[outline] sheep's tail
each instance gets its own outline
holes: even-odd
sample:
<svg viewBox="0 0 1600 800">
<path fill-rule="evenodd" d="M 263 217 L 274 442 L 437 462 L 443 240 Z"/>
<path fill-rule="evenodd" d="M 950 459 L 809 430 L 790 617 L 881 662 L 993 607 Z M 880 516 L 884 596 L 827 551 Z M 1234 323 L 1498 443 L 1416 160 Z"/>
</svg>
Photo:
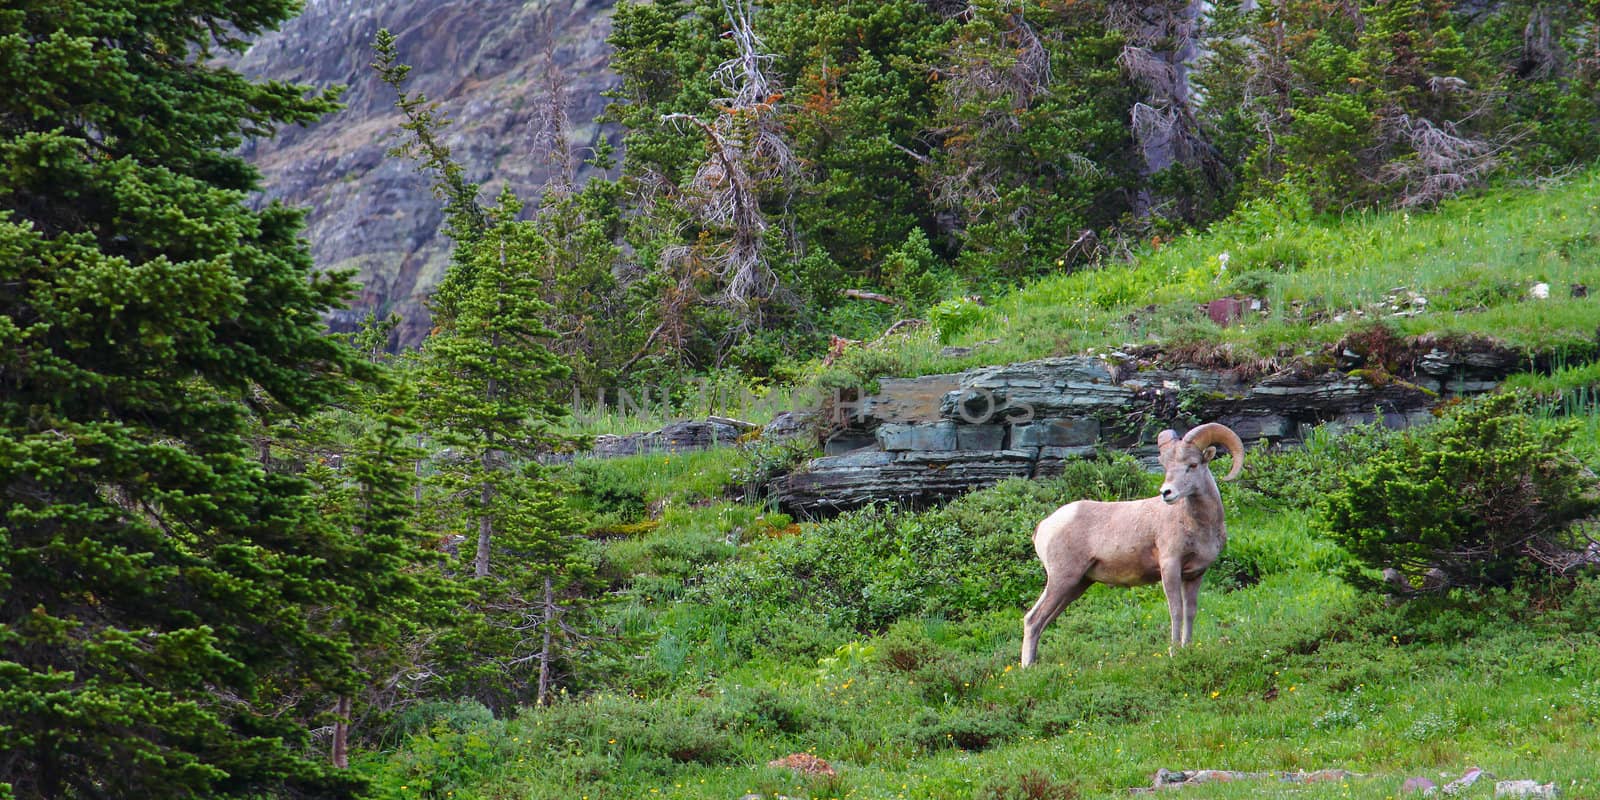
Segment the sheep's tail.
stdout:
<svg viewBox="0 0 1600 800">
<path fill-rule="evenodd" d="M 1215 445 L 1220 445 L 1226 448 L 1232 459 L 1231 471 L 1222 479 L 1229 481 L 1236 479 L 1242 471 L 1244 464 L 1244 446 L 1239 436 L 1228 427 L 1218 423 L 1206 423 L 1192 429 L 1184 436 L 1184 440 L 1202 449 Z"/>
</svg>

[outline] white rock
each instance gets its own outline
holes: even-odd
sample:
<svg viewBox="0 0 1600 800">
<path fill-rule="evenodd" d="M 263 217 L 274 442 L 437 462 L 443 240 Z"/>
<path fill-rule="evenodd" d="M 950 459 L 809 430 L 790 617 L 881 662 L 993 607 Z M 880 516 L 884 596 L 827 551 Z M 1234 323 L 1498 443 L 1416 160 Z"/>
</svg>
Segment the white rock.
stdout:
<svg viewBox="0 0 1600 800">
<path fill-rule="evenodd" d="M 1529 798 L 1555 798 L 1557 794 L 1555 783 L 1540 784 L 1532 780 L 1511 780 L 1496 782 L 1494 797 Z"/>
<path fill-rule="evenodd" d="M 1548 283 L 1541 282 L 1533 285 L 1529 291 L 1530 296 L 1535 299 L 1549 299 L 1550 287 Z"/>
<path fill-rule="evenodd" d="M 1462 777 L 1444 786 L 1442 790 L 1446 795 L 1453 795 L 1463 791 L 1474 784 L 1483 774 L 1482 770 L 1476 767 L 1473 767 L 1468 769 Z"/>
</svg>

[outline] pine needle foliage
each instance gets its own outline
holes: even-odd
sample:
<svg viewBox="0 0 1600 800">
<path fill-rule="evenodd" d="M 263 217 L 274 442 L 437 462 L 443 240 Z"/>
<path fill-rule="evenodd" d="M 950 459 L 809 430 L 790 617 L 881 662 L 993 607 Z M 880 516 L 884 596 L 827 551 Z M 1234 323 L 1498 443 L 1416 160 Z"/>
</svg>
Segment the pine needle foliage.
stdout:
<svg viewBox="0 0 1600 800">
<path fill-rule="evenodd" d="M 478 239 L 457 243 L 452 267 L 466 269 L 472 282 L 460 285 L 455 318 L 425 344 L 420 369 L 420 414 L 433 438 L 449 450 L 430 486 L 439 527 L 448 537 L 462 536 L 460 573 L 469 584 L 471 617 L 449 632 L 456 654 L 448 683 L 495 708 L 527 700 L 549 701 L 559 645 L 581 637 L 568 618 L 578 616 L 589 568 L 577 546 L 579 526 L 535 459 L 560 441 L 550 426 L 566 413 L 558 400 L 571 371 L 548 346 L 553 333 L 542 322 L 550 307 L 540 297 L 542 268 L 552 249 L 533 221 L 517 220 L 521 205 L 507 190 L 487 215 L 490 225 Z"/>
</svg>

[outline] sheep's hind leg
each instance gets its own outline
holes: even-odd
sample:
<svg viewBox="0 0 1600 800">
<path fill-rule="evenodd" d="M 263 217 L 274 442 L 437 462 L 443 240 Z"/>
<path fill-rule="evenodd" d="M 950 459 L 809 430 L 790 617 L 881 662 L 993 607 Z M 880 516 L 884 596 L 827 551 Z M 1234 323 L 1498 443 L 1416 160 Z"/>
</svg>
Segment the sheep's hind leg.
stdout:
<svg viewBox="0 0 1600 800">
<path fill-rule="evenodd" d="M 1025 615 L 1023 621 L 1023 641 L 1021 655 L 1021 665 L 1026 668 L 1036 661 L 1040 636 L 1047 625 L 1056 618 L 1065 607 L 1083 594 L 1091 582 L 1081 577 L 1075 581 L 1071 582 L 1048 579 L 1047 584 L 1039 599 Z"/>
</svg>

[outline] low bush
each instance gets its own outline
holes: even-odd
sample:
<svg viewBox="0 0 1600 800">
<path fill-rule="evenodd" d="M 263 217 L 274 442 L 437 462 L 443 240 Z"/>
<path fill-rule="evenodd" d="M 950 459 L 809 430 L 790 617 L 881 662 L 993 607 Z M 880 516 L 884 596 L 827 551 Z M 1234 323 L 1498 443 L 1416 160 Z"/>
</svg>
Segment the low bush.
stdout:
<svg viewBox="0 0 1600 800">
<path fill-rule="evenodd" d="M 1257 450 L 1250 453 L 1250 467 L 1237 484 L 1244 492 L 1240 502 L 1258 505 L 1275 511 L 1319 507 L 1333 492 L 1342 487 L 1351 473 L 1388 448 L 1400 434 L 1376 422 L 1339 432 L 1324 426 L 1313 428 L 1301 447 L 1276 451 Z"/>
<path fill-rule="evenodd" d="M 1079 796 L 1077 790 L 1070 784 L 1055 781 L 1046 773 L 1036 770 L 1031 770 L 1006 781 L 991 783 L 985 786 L 977 795 L 978 800 L 1076 800 Z"/>
<path fill-rule="evenodd" d="M 926 708 L 914 716 L 909 723 L 905 737 L 929 750 L 953 747 L 971 751 L 980 751 L 1016 738 L 1022 731 L 1022 727 L 1012 711 L 999 707 L 981 709 L 957 708 L 942 714 Z"/>
<path fill-rule="evenodd" d="M 1129 685 L 1107 681 L 1102 683 L 1057 690 L 1028 711 L 1030 728 L 1046 736 L 1060 735 L 1086 724 L 1104 724 L 1108 722 L 1136 722 L 1148 716 L 1162 703 L 1163 693 L 1154 687 Z"/>
<path fill-rule="evenodd" d="M 1523 397 L 1501 393 L 1458 407 L 1433 426 L 1405 431 L 1362 464 L 1348 471 L 1341 487 L 1329 494 L 1324 521 L 1333 538 L 1370 569 L 1396 568 L 1415 586 L 1423 586 L 1425 573 L 1438 571 L 1426 585 L 1466 587 L 1509 586 L 1522 576 L 1564 573 L 1571 548 L 1571 524 L 1600 506 L 1593 492 L 1593 480 L 1566 448 L 1577 423 L 1540 421 L 1525 411 Z"/>
</svg>

